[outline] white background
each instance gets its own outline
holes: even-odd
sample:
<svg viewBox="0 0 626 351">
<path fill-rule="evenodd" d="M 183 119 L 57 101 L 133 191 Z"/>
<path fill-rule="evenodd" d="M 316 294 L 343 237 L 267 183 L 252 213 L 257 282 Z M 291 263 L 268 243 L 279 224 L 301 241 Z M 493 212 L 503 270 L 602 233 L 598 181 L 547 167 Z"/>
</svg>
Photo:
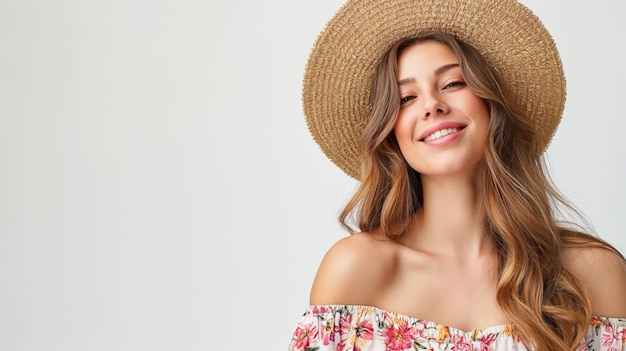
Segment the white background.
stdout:
<svg viewBox="0 0 626 351">
<path fill-rule="evenodd" d="M 311 280 L 326 248 L 345 235 L 335 218 L 356 183 L 327 161 L 309 136 L 301 111 L 300 90 L 303 70 L 310 47 L 321 29 L 343 2 L 339 0 L 203 1 L 181 0 L 36 1 L 0 0 L 0 350 L 285 350 L 296 321 L 306 306 Z M 568 98 L 563 122 L 547 154 L 555 181 L 591 220 L 600 235 L 624 251 L 626 243 L 622 227 L 626 197 L 625 85 L 624 48 L 626 3 L 620 0 L 566 1 L 525 0 L 553 34 L 561 52 L 568 81 Z"/>
</svg>

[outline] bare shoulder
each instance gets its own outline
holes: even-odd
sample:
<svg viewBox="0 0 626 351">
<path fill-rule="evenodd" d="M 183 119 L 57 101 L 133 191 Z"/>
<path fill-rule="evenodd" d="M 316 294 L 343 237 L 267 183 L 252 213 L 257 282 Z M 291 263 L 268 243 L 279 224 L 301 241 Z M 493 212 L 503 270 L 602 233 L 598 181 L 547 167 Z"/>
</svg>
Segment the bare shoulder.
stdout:
<svg viewBox="0 0 626 351">
<path fill-rule="evenodd" d="M 341 304 L 351 304 L 370 305 L 374 304 L 374 300 L 384 285 L 395 265 L 394 244 L 378 235 L 371 233 L 358 233 L 342 239 L 334 244 L 325 255 L 319 267 L 312 286 L 310 298 L 310 303 L 314 305 Z"/>
<path fill-rule="evenodd" d="M 609 317 L 626 317 L 626 300 L 624 297 L 626 294 L 626 262 L 617 254 L 607 249 L 596 247 L 583 248 L 577 247 L 565 249 L 564 258 L 564 263 L 566 267 L 584 283 L 591 298 L 592 306 L 592 313 L 595 315 Z"/>
</svg>

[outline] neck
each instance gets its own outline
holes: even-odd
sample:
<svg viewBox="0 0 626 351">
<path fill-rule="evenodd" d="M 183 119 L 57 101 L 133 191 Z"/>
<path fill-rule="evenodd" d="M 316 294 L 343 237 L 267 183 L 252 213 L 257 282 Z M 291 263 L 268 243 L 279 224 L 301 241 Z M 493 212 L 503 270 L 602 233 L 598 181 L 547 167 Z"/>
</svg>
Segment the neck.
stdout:
<svg viewBox="0 0 626 351">
<path fill-rule="evenodd" d="M 420 250 L 437 254 L 456 257 L 460 259 L 469 259 L 493 252 L 493 243 L 484 231 L 484 214 L 481 206 L 478 202 L 474 182 L 467 178 L 443 178 L 432 179 L 428 177 L 422 177 L 423 197 L 423 206 L 414 217 L 411 230 L 406 239 L 406 244 Z"/>
</svg>

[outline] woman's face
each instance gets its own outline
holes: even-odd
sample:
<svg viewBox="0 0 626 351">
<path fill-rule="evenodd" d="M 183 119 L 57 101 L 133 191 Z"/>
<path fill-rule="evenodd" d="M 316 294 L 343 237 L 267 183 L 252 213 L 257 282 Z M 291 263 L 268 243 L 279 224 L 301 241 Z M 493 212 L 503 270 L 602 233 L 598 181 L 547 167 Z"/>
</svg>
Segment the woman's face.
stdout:
<svg viewBox="0 0 626 351">
<path fill-rule="evenodd" d="M 424 41 L 404 49 L 398 59 L 398 82 L 401 101 L 400 111 L 394 129 L 402 154 L 410 166 L 424 176 L 466 174 L 473 177 L 477 165 L 483 157 L 488 133 L 489 113 L 485 102 L 474 93 L 466 84 L 456 55 L 448 46 L 435 41 Z"/>
</svg>

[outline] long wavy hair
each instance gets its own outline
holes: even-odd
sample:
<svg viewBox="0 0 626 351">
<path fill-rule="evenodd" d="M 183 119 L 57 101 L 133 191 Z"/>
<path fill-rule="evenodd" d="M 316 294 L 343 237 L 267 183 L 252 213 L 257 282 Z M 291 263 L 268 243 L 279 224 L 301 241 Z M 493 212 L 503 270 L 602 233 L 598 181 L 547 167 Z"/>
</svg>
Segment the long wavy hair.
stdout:
<svg viewBox="0 0 626 351">
<path fill-rule="evenodd" d="M 475 181 L 477 196 L 485 214 L 484 227 L 496 246 L 498 259 L 497 302 L 527 346 L 542 350 L 574 350 L 583 338 L 591 318 L 591 303 L 583 283 L 564 267 L 562 254 L 565 247 L 602 247 L 622 255 L 607 243 L 557 219 L 559 212 L 564 208 L 576 211 L 556 189 L 549 178 L 541 155 L 543 151 L 537 146 L 535 126 L 518 104 L 502 78 L 475 49 L 447 34 L 439 32 L 428 32 L 418 37 L 401 41 L 394 45 L 382 59 L 377 69 L 372 89 L 373 108 L 360 144 L 361 182 L 357 190 L 340 215 L 340 222 L 352 233 L 356 232 L 354 225 L 361 231 L 381 230 L 389 239 L 396 240 L 408 232 L 412 216 L 422 207 L 423 196 L 419 173 L 412 169 L 403 158 L 393 131 L 400 107 L 400 99 L 397 81 L 397 63 L 400 53 L 406 48 L 426 40 L 432 40 L 445 44 L 456 53 L 467 86 L 486 102 L 490 115 L 487 147 Z"/>
</svg>

